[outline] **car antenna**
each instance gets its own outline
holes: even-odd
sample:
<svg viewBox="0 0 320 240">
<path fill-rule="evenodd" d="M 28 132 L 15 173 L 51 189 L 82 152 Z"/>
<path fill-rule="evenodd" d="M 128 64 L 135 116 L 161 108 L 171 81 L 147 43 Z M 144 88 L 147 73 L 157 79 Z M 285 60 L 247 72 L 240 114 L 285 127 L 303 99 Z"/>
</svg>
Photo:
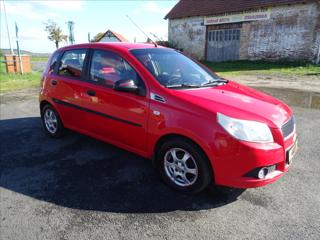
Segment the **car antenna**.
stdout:
<svg viewBox="0 0 320 240">
<path fill-rule="evenodd" d="M 163 39 L 158 37 L 157 35 L 151 32 L 150 33 L 151 35 L 155 37 L 158 41 L 165 41 Z"/>
<path fill-rule="evenodd" d="M 150 41 L 155 45 L 153 46 L 158 47 L 157 43 L 150 38 L 137 24 L 128 16 L 130 15 L 126 15 L 126 16 L 140 31 L 149 39 L 151 40 Z"/>
</svg>

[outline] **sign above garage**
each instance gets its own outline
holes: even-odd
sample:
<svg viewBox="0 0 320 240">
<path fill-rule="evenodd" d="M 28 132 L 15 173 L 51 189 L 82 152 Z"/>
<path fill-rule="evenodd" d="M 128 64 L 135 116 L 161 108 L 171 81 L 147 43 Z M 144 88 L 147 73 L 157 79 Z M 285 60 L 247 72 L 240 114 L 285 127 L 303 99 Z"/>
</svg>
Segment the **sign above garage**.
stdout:
<svg viewBox="0 0 320 240">
<path fill-rule="evenodd" d="M 252 11 L 246 11 L 234 14 L 230 13 L 227 13 L 223 15 L 214 16 L 206 17 L 204 19 L 204 24 L 207 25 L 211 25 L 222 24 L 239 22 L 252 21 L 265 20 L 270 19 L 271 12 L 271 8 L 262 8 L 264 9 L 260 9 Z"/>
</svg>

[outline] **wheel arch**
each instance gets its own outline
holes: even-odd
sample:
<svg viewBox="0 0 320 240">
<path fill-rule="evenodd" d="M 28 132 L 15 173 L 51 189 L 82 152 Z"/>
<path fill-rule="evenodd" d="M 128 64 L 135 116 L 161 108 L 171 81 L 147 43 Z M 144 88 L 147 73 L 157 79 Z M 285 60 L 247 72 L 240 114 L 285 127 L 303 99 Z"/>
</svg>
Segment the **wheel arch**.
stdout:
<svg viewBox="0 0 320 240">
<path fill-rule="evenodd" d="M 172 139 L 179 139 L 179 138 L 190 142 L 197 146 L 198 148 L 204 155 L 207 159 L 210 166 L 211 173 L 213 178 L 215 177 L 214 172 L 214 168 L 208 154 L 200 144 L 189 137 L 186 136 L 181 134 L 171 133 L 170 134 L 166 134 L 162 136 L 157 140 L 153 150 L 153 154 L 152 161 L 153 166 L 157 166 L 156 161 L 157 157 L 156 156 L 160 148 L 163 143 Z"/>
<path fill-rule="evenodd" d="M 43 111 L 44 106 L 49 105 L 53 106 L 51 103 L 46 100 L 42 100 L 40 103 L 40 114 L 42 114 L 42 109 Z"/>
<path fill-rule="evenodd" d="M 63 117 L 60 112 L 58 108 L 57 110 L 56 104 L 54 104 L 54 103 L 47 100 L 48 99 L 43 99 L 40 103 L 40 114 L 42 117 L 42 113 L 43 107 L 46 107 L 44 106 L 49 105 L 53 107 L 54 109 L 58 114 L 62 123 L 64 124 L 64 120 Z"/>
</svg>

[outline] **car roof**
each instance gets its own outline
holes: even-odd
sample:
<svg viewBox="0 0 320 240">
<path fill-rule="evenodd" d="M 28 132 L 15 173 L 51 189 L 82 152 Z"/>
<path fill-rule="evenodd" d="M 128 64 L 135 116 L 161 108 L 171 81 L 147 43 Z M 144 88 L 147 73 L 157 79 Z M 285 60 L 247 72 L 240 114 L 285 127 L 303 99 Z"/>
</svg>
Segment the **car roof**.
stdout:
<svg viewBox="0 0 320 240">
<path fill-rule="evenodd" d="M 150 43 L 138 43 L 118 42 L 112 42 L 104 43 L 98 42 L 100 43 L 94 43 L 78 44 L 66 46 L 59 49 L 60 50 L 64 50 L 82 48 L 87 48 L 102 47 L 106 47 L 106 49 L 110 48 L 114 49 L 123 50 L 142 49 L 151 48 L 156 48 L 156 46 L 154 44 Z M 164 47 L 158 45 L 157 47 L 162 48 Z"/>
</svg>

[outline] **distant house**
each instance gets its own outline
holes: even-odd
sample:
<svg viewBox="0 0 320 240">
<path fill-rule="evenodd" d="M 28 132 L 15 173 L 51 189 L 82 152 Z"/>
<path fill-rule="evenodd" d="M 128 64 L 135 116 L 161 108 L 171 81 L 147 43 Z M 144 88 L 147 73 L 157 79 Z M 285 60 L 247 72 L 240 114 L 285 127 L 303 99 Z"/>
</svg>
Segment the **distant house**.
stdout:
<svg viewBox="0 0 320 240">
<path fill-rule="evenodd" d="M 97 42 L 130 42 L 127 39 L 120 34 L 110 30 L 107 30 L 98 40 L 97 38 Z"/>
</svg>

